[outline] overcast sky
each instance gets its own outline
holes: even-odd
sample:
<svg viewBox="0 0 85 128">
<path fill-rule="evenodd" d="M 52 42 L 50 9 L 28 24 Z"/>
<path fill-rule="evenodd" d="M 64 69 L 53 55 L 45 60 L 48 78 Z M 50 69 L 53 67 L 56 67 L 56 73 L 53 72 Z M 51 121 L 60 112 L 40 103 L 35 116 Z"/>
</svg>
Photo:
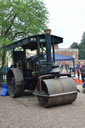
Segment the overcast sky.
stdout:
<svg viewBox="0 0 85 128">
<path fill-rule="evenodd" d="M 85 30 L 85 0 L 43 0 L 46 5 L 47 8 L 49 13 L 49 28 L 53 29 L 52 30 L 52 34 L 60 36 L 64 38 L 64 43 L 58 46 L 61 48 L 66 48 L 70 46 L 73 42 L 78 42 L 79 44 L 82 38 L 83 33 Z"/>
</svg>

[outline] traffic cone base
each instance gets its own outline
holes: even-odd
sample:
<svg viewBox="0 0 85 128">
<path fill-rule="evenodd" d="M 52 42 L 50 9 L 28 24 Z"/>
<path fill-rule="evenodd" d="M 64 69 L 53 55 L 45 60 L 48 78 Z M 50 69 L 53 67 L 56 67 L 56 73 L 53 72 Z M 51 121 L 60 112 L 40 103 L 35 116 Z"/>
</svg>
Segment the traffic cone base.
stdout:
<svg viewBox="0 0 85 128">
<path fill-rule="evenodd" d="M 79 84 L 83 84 L 82 80 L 79 80 Z"/>
<path fill-rule="evenodd" d="M 78 77 L 77 79 L 74 79 L 75 83 L 79 83 Z"/>
</svg>

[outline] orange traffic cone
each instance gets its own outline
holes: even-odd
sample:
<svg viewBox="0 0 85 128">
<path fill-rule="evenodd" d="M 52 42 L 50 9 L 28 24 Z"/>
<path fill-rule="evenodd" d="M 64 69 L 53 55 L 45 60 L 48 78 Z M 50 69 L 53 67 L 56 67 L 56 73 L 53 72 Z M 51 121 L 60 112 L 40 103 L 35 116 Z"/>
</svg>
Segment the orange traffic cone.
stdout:
<svg viewBox="0 0 85 128">
<path fill-rule="evenodd" d="M 80 81 L 78 80 L 77 69 L 75 72 L 75 80 L 74 78 L 75 83 L 78 83 Z"/>
<path fill-rule="evenodd" d="M 82 81 L 81 72 L 79 68 L 79 84 L 80 84 L 84 83 Z"/>
</svg>

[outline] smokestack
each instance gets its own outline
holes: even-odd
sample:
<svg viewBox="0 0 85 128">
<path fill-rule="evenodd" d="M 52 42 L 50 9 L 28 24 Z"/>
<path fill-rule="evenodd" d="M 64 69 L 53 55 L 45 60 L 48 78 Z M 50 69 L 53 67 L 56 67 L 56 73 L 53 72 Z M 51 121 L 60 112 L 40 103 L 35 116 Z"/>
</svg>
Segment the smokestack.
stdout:
<svg viewBox="0 0 85 128">
<path fill-rule="evenodd" d="M 51 29 L 45 29 L 44 32 L 46 34 L 51 34 Z"/>
<path fill-rule="evenodd" d="M 44 32 L 45 32 L 46 44 L 46 52 L 47 60 L 47 64 L 50 65 L 51 63 L 51 29 L 45 29 Z"/>
</svg>

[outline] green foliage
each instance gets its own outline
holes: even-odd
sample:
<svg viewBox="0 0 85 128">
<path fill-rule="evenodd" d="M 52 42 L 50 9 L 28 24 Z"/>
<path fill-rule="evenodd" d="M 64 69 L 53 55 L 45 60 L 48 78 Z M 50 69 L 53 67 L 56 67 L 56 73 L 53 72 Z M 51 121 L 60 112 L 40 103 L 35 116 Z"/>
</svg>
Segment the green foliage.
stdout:
<svg viewBox="0 0 85 128">
<path fill-rule="evenodd" d="M 79 45 L 79 59 L 85 59 L 85 33 L 84 31 L 81 42 Z"/>
<path fill-rule="evenodd" d="M 78 47 L 78 43 L 74 42 L 73 43 L 70 47 L 73 49 L 77 49 Z"/>
<path fill-rule="evenodd" d="M 79 50 L 79 59 L 85 59 L 85 48 L 82 49 L 81 47 Z"/>
<path fill-rule="evenodd" d="M 15 41 L 30 35 L 37 34 L 41 33 L 43 30 L 47 28 L 48 18 L 48 13 L 43 2 L 43 0 L 0 0 L 0 47 L 2 47 L 13 42 L 14 41 Z M 0 54 L 2 57 L 3 51 L 2 54 Z"/>
<path fill-rule="evenodd" d="M 85 33 L 84 31 L 81 42 L 78 46 L 78 43 L 73 42 L 73 44 L 69 47 L 73 48 L 77 48 L 79 51 L 79 59 L 85 59 Z"/>
<path fill-rule="evenodd" d="M 47 27 L 47 19 L 48 15 L 46 14 L 48 14 L 44 4 L 41 0 L 15 0 L 17 1 L 11 0 L 5 0 L 7 1 L 3 0 L 5 1 L 0 1 L 0 34 L 3 38 L 4 37 L 9 40 L 18 40 L 16 39 L 20 38 L 34 34 L 39 33 L 44 29 Z"/>
<path fill-rule="evenodd" d="M 85 33 L 84 31 L 82 38 L 80 45 L 81 46 L 83 44 L 85 44 Z"/>
</svg>

